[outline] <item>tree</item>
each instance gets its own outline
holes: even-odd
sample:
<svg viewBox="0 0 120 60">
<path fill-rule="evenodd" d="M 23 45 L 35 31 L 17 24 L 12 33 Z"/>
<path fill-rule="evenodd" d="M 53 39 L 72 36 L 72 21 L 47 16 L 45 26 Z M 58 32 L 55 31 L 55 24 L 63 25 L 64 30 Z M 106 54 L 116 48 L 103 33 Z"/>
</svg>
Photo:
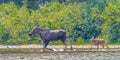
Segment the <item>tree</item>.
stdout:
<svg viewBox="0 0 120 60">
<path fill-rule="evenodd" d="M 112 43 L 119 43 L 120 41 L 120 25 L 119 27 L 120 23 L 120 22 L 114 21 L 112 21 L 109 32 L 110 36 L 109 34 L 109 40 L 108 41 Z"/>
<path fill-rule="evenodd" d="M 3 3 L 8 3 L 14 0 L 0 0 L 0 4 Z"/>
<path fill-rule="evenodd" d="M 38 0 L 39 4 L 43 6 L 44 5 L 46 0 Z"/>
<path fill-rule="evenodd" d="M 23 1 L 22 3 L 23 0 L 13 0 L 13 3 L 14 1 L 17 6 L 22 6 L 23 5 Z"/>
<path fill-rule="evenodd" d="M 32 9 L 35 10 L 39 8 L 39 7 L 38 0 L 32 0 L 27 0 L 27 7 L 28 9 Z M 43 4 L 43 0 L 40 0 L 39 1 L 42 1 Z M 44 1 L 45 1 L 46 0 L 44 0 Z"/>
<path fill-rule="evenodd" d="M 65 3 L 67 1 L 65 0 L 59 0 L 60 3 Z"/>
</svg>

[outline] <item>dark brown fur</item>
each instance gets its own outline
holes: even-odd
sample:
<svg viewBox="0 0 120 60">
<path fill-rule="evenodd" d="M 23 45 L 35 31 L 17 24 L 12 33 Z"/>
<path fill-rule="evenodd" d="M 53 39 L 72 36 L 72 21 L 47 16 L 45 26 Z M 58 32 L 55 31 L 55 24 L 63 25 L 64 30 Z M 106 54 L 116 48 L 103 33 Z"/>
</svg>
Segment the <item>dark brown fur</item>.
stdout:
<svg viewBox="0 0 120 60">
<path fill-rule="evenodd" d="M 63 30 L 55 30 L 43 29 L 39 28 L 39 26 L 35 27 L 29 34 L 30 37 L 32 34 L 39 34 L 41 38 L 43 41 L 43 52 L 47 46 L 48 45 L 50 41 L 54 41 L 61 40 L 65 47 L 65 51 L 67 47 L 66 42 L 66 32 Z M 71 51 L 72 49 L 72 42 L 71 44 Z"/>
</svg>

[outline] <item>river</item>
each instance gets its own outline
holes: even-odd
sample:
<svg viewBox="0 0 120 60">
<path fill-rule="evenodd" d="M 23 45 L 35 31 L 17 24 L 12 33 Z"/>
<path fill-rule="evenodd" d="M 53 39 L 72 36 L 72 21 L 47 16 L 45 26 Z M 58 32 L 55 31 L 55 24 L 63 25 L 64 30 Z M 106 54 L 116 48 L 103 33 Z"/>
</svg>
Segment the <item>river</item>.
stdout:
<svg viewBox="0 0 120 60">
<path fill-rule="evenodd" d="M 38 53 L 40 52 L 36 53 L 11 53 L 7 52 L 9 53 L 5 52 L 4 53 L 0 53 L 0 60 L 120 60 L 120 52 L 68 52 L 70 53 L 66 52 L 56 52 L 58 53 L 55 52 L 51 53 L 53 52 L 48 53 L 50 52 Z"/>
</svg>

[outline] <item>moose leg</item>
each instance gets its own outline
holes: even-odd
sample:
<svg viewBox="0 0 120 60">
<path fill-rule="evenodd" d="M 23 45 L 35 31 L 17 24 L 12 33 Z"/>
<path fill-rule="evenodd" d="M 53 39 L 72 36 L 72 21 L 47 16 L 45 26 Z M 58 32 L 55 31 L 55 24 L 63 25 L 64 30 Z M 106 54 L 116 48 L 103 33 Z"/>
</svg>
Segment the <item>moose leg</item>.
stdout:
<svg viewBox="0 0 120 60">
<path fill-rule="evenodd" d="M 45 51 L 46 47 L 46 43 L 44 41 L 43 46 L 43 51 Z"/>
<path fill-rule="evenodd" d="M 47 44 L 48 46 L 49 41 L 45 41 L 43 46 L 43 50 L 44 52 L 46 48 L 47 50 Z"/>
<path fill-rule="evenodd" d="M 70 49 L 73 50 L 72 44 L 72 40 L 70 40 Z"/>
<path fill-rule="evenodd" d="M 72 40 L 67 40 L 65 41 L 70 43 L 70 50 L 73 50 L 72 44 Z"/>
<path fill-rule="evenodd" d="M 61 40 L 65 47 L 64 51 L 66 51 L 67 45 L 65 40 Z"/>
</svg>

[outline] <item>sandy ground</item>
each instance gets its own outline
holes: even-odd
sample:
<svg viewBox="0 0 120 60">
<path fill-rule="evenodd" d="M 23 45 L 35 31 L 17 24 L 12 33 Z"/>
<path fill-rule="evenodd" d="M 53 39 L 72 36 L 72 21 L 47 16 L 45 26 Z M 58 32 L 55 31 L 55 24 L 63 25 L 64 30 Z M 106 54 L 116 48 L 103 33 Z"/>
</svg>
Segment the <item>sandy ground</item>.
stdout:
<svg viewBox="0 0 120 60">
<path fill-rule="evenodd" d="M 41 45 L 36 45 L 32 44 L 30 45 L 0 45 L 0 48 L 43 48 L 43 46 Z M 73 48 L 90 48 L 92 46 L 88 45 L 76 45 L 78 46 L 73 45 Z M 49 45 L 46 47 L 51 48 L 64 48 L 64 46 L 62 45 Z M 109 45 L 109 48 L 120 48 L 120 45 Z M 93 46 L 93 48 L 96 48 L 96 46 Z M 70 46 L 67 47 L 70 48 Z M 102 48 L 102 46 L 99 47 Z M 106 47 L 105 46 L 105 48 L 106 48 Z"/>
<path fill-rule="evenodd" d="M 110 48 L 119 48 L 119 51 L 115 52 L 117 50 L 113 51 L 110 51 L 104 52 L 104 50 L 102 50 L 103 52 L 94 51 L 93 49 L 93 52 L 88 50 L 88 52 L 84 50 L 83 49 L 80 53 L 80 51 L 72 52 L 74 51 L 70 52 L 72 51 L 64 52 L 55 52 L 57 53 L 51 52 L 44 52 L 38 51 L 40 50 L 35 48 L 41 48 L 44 46 L 40 45 L 36 45 L 32 44 L 30 45 L 0 45 L 0 52 L 1 50 L 0 55 L 0 60 L 120 60 L 120 45 L 109 45 Z M 73 48 L 90 48 L 90 45 L 74 45 Z M 62 45 L 48 45 L 48 48 L 64 48 L 64 46 Z M 27 49 L 23 50 L 24 48 L 30 48 L 30 50 Z M 18 49 L 14 49 L 14 48 L 18 48 Z M 18 50 L 19 48 L 22 50 Z M 70 48 L 70 46 L 67 47 Z M 6 49 L 9 48 L 11 49 Z M 23 49 L 21 49 L 22 47 Z M 32 48 L 34 49 L 31 49 Z M 33 53 L 30 53 L 31 52 Z"/>
<path fill-rule="evenodd" d="M 120 52 L 76 52 L 72 53 L 3 53 L 5 54 L 1 53 L 0 54 L 0 60 L 120 60 Z"/>
</svg>

